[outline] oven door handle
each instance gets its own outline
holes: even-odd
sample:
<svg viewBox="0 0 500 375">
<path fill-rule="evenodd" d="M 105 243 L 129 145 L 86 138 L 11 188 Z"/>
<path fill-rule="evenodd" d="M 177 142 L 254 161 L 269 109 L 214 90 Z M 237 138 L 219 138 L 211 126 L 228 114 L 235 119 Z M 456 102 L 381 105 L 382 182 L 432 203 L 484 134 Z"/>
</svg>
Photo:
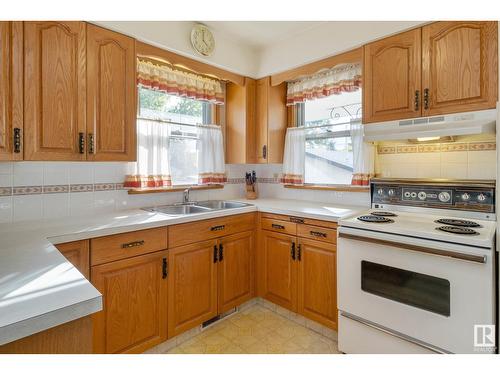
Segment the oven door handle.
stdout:
<svg viewBox="0 0 500 375">
<path fill-rule="evenodd" d="M 408 342 L 426 349 L 439 354 L 452 354 L 452 352 L 447 351 L 443 349 L 433 345 L 417 339 L 402 333 L 383 326 L 365 319 L 349 313 L 343 311 L 339 311 L 341 316 L 374 329 Z"/>
<path fill-rule="evenodd" d="M 420 252 L 434 255 L 443 256 L 449 257 L 462 260 L 484 264 L 488 261 L 486 256 L 474 255 L 452 251 L 436 249 L 427 247 L 401 243 L 393 241 L 371 238 L 340 232 L 338 235 L 340 238 L 344 238 L 359 241 L 372 243 L 396 247 L 407 250 Z"/>
</svg>

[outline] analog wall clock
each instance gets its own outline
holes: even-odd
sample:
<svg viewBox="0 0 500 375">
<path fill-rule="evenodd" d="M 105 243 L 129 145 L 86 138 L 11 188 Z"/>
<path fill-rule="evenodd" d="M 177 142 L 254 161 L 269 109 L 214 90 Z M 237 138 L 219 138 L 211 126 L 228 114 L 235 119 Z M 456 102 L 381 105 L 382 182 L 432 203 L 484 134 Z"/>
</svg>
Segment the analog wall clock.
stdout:
<svg viewBox="0 0 500 375">
<path fill-rule="evenodd" d="M 215 40 L 213 35 L 209 29 L 204 25 L 200 24 L 196 24 L 192 29 L 191 34 L 191 42 L 194 49 L 199 53 L 204 56 L 210 56 L 213 52 L 215 48 Z"/>
</svg>

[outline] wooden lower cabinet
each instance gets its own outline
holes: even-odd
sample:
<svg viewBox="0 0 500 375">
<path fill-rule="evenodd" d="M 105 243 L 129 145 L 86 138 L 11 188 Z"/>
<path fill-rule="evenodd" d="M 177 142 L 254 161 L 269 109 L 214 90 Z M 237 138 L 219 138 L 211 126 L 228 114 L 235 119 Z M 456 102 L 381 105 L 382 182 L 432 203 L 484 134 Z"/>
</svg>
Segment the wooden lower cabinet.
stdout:
<svg viewBox="0 0 500 375">
<path fill-rule="evenodd" d="M 166 340 L 167 336 L 167 303 L 168 279 L 164 271 L 164 263 L 167 259 L 167 250 L 157 252 L 91 267 L 91 280 L 93 284 L 103 295 L 103 310 L 93 316 L 94 330 L 94 353 L 139 353 Z"/>
<path fill-rule="evenodd" d="M 55 245 L 58 250 L 65 256 L 67 260 L 71 263 L 89 280 L 90 275 L 89 254 L 89 240 L 82 240 L 78 241 L 71 242 Z"/>
<path fill-rule="evenodd" d="M 337 329 L 337 312 L 336 289 L 337 285 L 336 278 L 336 248 L 328 243 L 312 240 L 298 239 L 298 251 L 300 251 L 300 259 L 298 262 L 298 313 L 308 318 L 316 321 L 332 329 Z"/>
<path fill-rule="evenodd" d="M 0 346 L 0 354 L 92 354 L 92 319 L 89 315 L 40 332 Z"/>
<path fill-rule="evenodd" d="M 259 235 L 259 248 L 257 252 L 257 294 L 274 303 L 333 329 L 337 329 L 336 270 L 336 245 L 327 237 L 322 240 L 313 240 L 266 230 L 262 230 Z M 321 230 L 325 231 L 333 229 L 322 228 Z"/>
<path fill-rule="evenodd" d="M 252 298 L 254 290 L 253 263 L 254 235 L 254 231 L 249 231 L 225 237 L 219 241 L 218 272 L 218 313 L 221 314 L 235 307 Z M 222 259 L 219 255 L 222 254 Z"/>
<path fill-rule="evenodd" d="M 210 240 L 174 248 L 169 250 L 169 265 L 170 269 L 168 297 L 168 327 L 169 337 L 173 337 L 210 319 L 217 315 L 217 262 L 213 255 L 218 253 L 218 240 Z"/>
<path fill-rule="evenodd" d="M 296 246 L 296 237 L 294 236 L 268 231 L 262 231 L 261 252 L 262 257 L 261 262 L 263 269 L 262 279 L 263 296 L 272 302 L 292 311 L 296 311 L 297 307 L 297 294 L 296 290 L 297 278 L 297 270 L 296 263 L 292 256 L 292 248 Z"/>
</svg>

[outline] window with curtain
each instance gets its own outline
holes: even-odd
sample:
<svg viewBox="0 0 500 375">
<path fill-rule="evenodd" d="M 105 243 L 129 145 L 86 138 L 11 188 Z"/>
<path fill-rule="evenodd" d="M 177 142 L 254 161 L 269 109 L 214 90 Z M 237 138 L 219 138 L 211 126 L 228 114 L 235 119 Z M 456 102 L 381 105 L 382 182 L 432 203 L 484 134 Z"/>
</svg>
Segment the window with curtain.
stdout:
<svg viewBox="0 0 500 375">
<path fill-rule="evenodd" d="M 371 158 L 369 149 L 364 157 L 358 155 L 356 148 L 365 149 L 362 139 L 362 127 L 360 132 L 354 133 L 361 121 L 361 102 L 362 98 L 361 83 L 361 64 L 346 64 L 288 84 L 287 97 L 287 105 L 294 105 L 296 125 L 304 134 L 300 137 L 291 134 L 290 138 L 304 143 L 303 145 L 293 144 L 293 149 L 303 149 L 303 164 L 297 168 L 298 162 L 294 159 L 295 171 L 284 163 L 284 174 L 294 175 L 295 184 L 332 185 L 367 185 L 370 175 L 374 172 L 370 168 L 370 162 L 362 164 L 359 159 Z M 287 159 L 286 150 L 284 160 L 291 160 L 291 154 Z"/>
<path fill-rule="evenodd" d="M 221 126 L 214 126 L 216 106 L 224 104 L 224 93 L 223 84 L 218 81 L 182 71 L 177 71 L 166 66 L 161 66 L 138 60 L 138 110 L 137 131 L 138 157 L 135 174 L 127 176 L 125 187 L 144 188 L 168 187 L 174 185 L 189 185 L 219 183 L 225 182 L 224 159 Z M 217 160 L 217 163 L 206 163 L 206 159 Z"/>
</svg>

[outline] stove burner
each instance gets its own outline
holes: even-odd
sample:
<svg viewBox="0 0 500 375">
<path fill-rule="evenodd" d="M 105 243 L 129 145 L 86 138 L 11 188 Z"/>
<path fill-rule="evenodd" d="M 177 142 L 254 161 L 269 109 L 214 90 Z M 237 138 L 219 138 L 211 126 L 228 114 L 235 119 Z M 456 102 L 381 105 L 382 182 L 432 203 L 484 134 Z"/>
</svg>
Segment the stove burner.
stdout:
<svg viewBox="0 0 500 375">
<path fill-rule="evenodd" d="M 357 218 L 357 219 L 364 222 L 379 223 L 391 223 L 395 221 L 393 220 L 382 216 L 368 215 L 364 215 Z"/>
<path fill-rule="evenodd" d="M 396 217 L 397 215 L 395 213 L 383 211 L 373 211 L 375 212 L 371 212 L 371 215 L 379 216 L 384 217 Z"/>
<path fill-rule="evenodd" d="M 438 227 L 435 229 L 440 230 L 446 232 L 455 234 L 468 235 L 477 235 L 480 233 L 472 229 L 464 227 L 448 226 L 440 226 L 442 227 Z"/>
<path fill-rule="evenodd" d="M 445 219 L 439 219 L 434 222 L 438 223 L 452 226 L 465 227 L 479 227 L 481 226 L 477 223 L 470 221 L 466 220 L 447 218 L 443 218 Z"/>
</svg>

